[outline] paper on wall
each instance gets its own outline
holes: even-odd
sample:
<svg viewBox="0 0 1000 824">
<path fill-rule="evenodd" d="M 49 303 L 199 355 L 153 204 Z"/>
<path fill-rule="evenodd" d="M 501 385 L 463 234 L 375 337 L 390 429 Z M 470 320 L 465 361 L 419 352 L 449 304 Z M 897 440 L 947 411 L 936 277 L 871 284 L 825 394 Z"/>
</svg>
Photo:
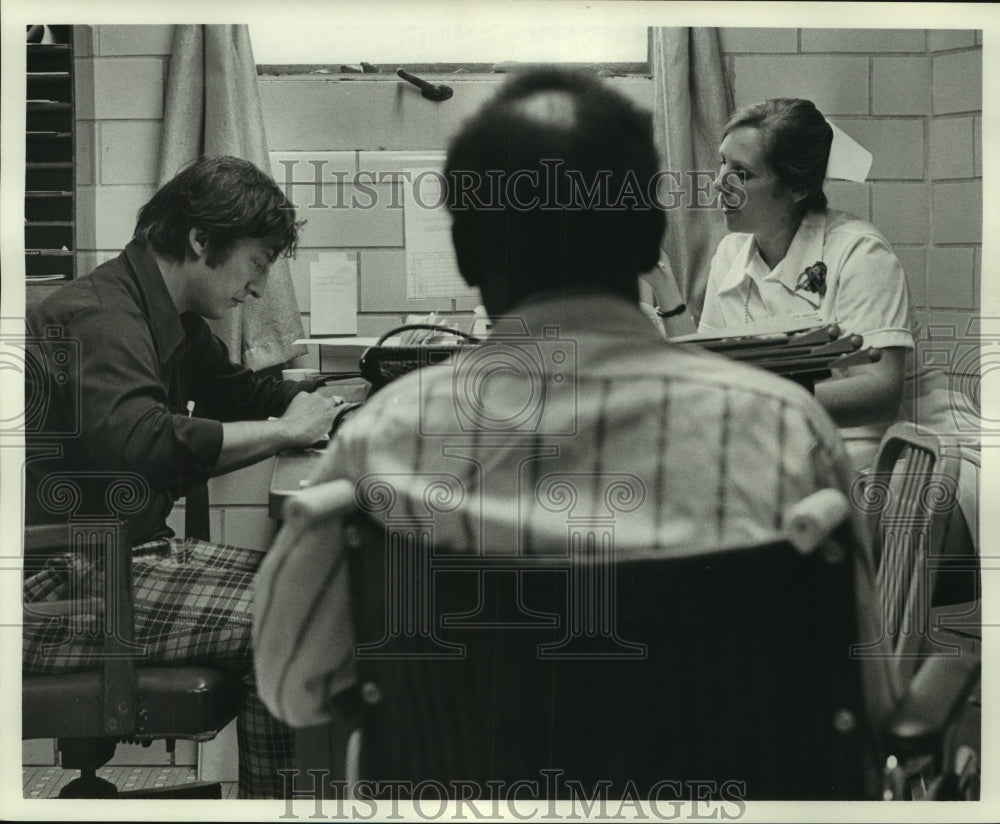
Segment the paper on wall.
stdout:
<svg viewBox="0 0 1000 824">
<path fill-rule="evenodd" d="M 358 254 L 354 252 L 319 252 L 317 260 L 310 263 L 310 335 L 355 335 L 357 331 L 358 289 Z"/>
<path fill-rule="evenodd" d="M 446 207 L 442 173 L 436 169 L 409 169 L 403 181 L 404 199 L 404 225 L 406 252 L 406 295 L 408 299 L 478 297 L 478 290 L 467 285 L 460 275 L 451 239 L 451 219 Z"/>
</svg>

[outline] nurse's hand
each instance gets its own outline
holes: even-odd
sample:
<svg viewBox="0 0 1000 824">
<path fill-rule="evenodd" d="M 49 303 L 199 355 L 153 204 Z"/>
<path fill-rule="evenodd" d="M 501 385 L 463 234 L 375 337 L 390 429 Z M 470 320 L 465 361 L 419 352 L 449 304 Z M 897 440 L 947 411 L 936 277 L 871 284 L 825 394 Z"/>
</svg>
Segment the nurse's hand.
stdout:
<svg viewBox="0 0 1000 824">
<path fill-rule="evenodd" d="M 640 301 L 638 305 L 640 309 L 650 322 L 665 339 L 667 337 L 663 322 L 656 313 L 654 307 L 644 302 Z"/>
<path fill-rule="evenodd" d="M 640 276 L 641 280 L 649 286 L 652 291 L 655 304 L 662 312 L 668 312 L 685 303 L 684 298 L 678 287 L 675 275 L 666 256 L 662 256 L 656 267 Z"/>
<path fill-rule="evenodd" d="M 640 275 L 640 280 L 651 289 L 656 307 L 644 307 L 640 302 L 640 307 L 649 317 L 649 310 L 653 313 L 652 319 L 667 338 L 692 334 L 697 331 L 693 318 L 686 310 L 684 298 L 679 289 L 668 258 L 664 254 L 654 269 Z M 665 312 L 669 317 L 662 317 Z"/>
</svg>

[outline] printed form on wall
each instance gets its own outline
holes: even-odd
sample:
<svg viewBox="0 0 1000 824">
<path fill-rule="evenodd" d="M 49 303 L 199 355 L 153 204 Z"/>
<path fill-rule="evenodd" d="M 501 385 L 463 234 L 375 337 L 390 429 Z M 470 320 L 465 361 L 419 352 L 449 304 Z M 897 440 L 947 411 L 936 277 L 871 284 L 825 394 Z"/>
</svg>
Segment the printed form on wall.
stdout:
<svg viewBox="0 0 1000 824">
<path fill-rule="evenodd" d="M 410 169 L 404 184 L 404 224 L 406 255 L 406 295 L 408 299 L 477 297 L 478 290 L 466 284 L 459 272 L 451 238 L 451 219 L 445 204 L 445 192 L 441 172 L 434 169 Z"/>
<path fill-rule="evenodd" d="M 357 333 L 358 289 L 358 252 L 320 252 L 317 260 L 310 263 L 310 335 L 353 335 Z"/>
</svg>

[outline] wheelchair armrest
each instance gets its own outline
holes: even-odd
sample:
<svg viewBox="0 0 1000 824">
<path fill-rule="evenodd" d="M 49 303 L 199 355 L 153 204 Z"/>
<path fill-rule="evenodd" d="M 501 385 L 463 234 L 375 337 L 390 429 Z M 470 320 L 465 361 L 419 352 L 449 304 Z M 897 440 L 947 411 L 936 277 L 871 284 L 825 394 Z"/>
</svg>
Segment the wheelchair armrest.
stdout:
<svg viewBox="0 0 1000 824">
<path fill-rule="evenodd" d="M 940 753 L 946 730 L 958 714 L 979 678 L 981 665 L 979 656 L 964 655 L 958 658 L 934 657 L 927 660 L 914 676 L 907 692 L 887 718 L 883 730 L 883 742 L 887 753 L 907 758 L 922 755 L 936 755 Z"/>
</svg>

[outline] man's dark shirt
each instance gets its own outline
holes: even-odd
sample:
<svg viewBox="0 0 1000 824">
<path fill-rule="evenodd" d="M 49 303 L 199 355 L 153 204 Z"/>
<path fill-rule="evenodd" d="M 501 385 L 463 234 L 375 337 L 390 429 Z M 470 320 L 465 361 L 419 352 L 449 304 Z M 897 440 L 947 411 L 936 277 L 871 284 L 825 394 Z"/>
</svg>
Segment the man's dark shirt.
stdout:
<svg viewBox="0 0 1000 824">
<path fill-rule="evenodd" d="M 27 369 L 26 402 L 38 424 L 28 426 L 25 503 L 27 523 L 42 523 L 89 515 L 125 514 L 133 544 L 173 534 L 164 522 L 175 500 L 209 477 L 222 449 L 223 421 L 258 419 L 282 415 L 300 384 L 261 377 L 231 362 L 226 346 L 212 334 L 205 320 L 191 311 L 179 316 L 152 253 L 140 242 L 132 241 L 120 256 L 54 293 L 28 314 L 28 352 L 42 352 L 45 370 Z M 147 481 L 152 495 L 132 513 L 127 491 L 108 498 L 114 478 L 137 474 Z M 70 506 L 60 492 L 60 479 L 68 477 L 83 490 L 82 500 Z"/>
</svg>

